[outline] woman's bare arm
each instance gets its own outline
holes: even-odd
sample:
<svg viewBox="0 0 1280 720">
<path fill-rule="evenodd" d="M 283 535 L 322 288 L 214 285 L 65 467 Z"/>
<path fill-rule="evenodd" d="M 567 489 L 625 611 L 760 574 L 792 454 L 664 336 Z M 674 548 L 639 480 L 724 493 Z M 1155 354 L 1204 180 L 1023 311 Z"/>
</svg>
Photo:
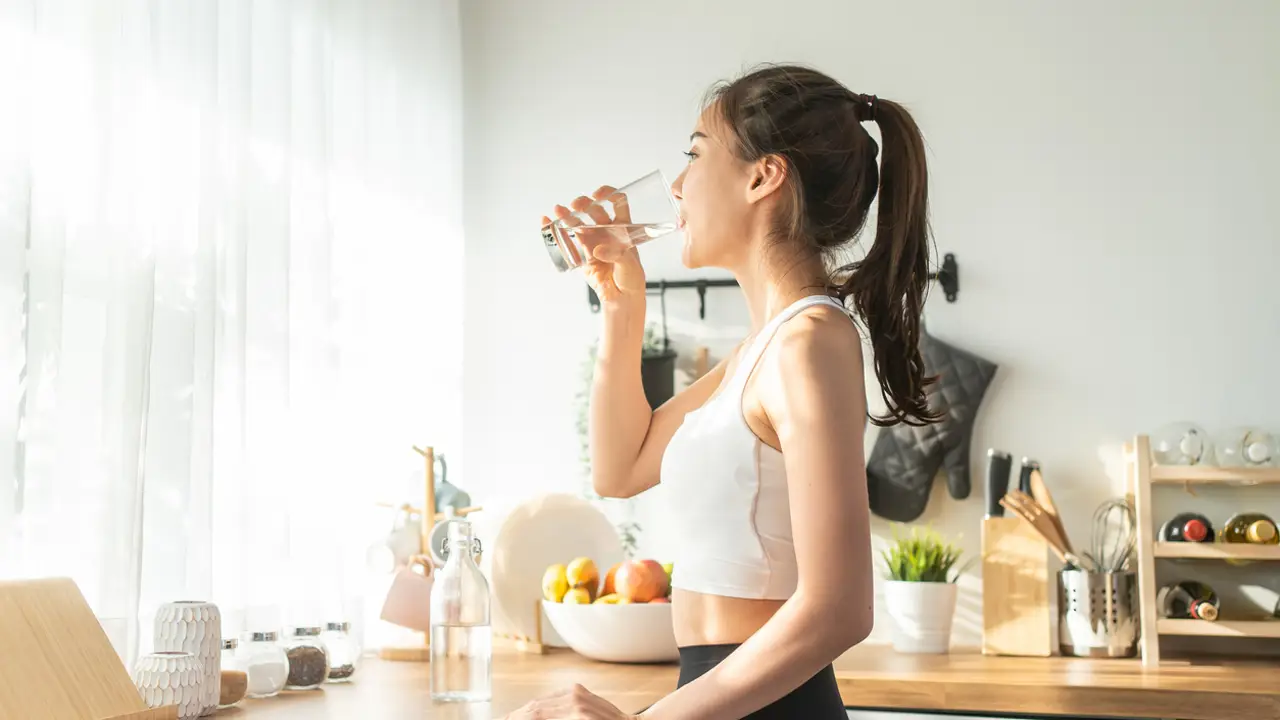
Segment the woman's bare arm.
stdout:
<svg viewBox="0 0 1280 720">
<path fill-rule="evenodd" d="M 604 329 L 596 362 L 590 398 L 589 435 L 593 488 L 602 497 L 628 498 L 658 484 L 661 460 L 667 445 L 687 414 L 703 405 L 719 385 L 725 373 L 725 360 L 653 411 L 644 394 L 640 368 L 645 308 L 639 303 L 604 305 Z"/>
</svg>

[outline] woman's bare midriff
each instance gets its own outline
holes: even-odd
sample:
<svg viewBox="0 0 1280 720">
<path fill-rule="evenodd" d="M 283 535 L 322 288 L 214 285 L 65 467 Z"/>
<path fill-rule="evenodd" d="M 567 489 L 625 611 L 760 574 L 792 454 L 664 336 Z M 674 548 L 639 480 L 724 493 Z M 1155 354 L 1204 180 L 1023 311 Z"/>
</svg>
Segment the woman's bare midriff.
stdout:
<svg viewBox="0 0 1280 720">
<path fill-rule="evenodd" d="M 674 632 L 677 645 L 683 646 L 742 643 L 764 625 L 781 606 L 784 601 L 737 598 L 706 594 L 673 588 L 672 597 Z"/>
</svg>

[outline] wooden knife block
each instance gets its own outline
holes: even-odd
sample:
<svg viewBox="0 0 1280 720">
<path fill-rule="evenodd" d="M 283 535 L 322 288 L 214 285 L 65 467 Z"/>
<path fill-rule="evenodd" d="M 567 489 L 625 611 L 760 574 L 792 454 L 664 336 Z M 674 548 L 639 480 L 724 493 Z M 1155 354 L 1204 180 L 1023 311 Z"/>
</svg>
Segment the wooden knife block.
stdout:
<svg viewBox="0 0 1280 720">
<path fill-rule="evenodd" d="M 1050 591 L 1053 575 L 1050 565 L 1050 553 L 1047 542 L 1025 521 L 1017 517 L 989 517 L 983 519 L 981 545 L 982 568 L 983 628 L 982 652 L 987 655 L 1028 656 L 1049 656 L 1054 654 L 1055 638 L 1055 596 Z"/>
</svg>

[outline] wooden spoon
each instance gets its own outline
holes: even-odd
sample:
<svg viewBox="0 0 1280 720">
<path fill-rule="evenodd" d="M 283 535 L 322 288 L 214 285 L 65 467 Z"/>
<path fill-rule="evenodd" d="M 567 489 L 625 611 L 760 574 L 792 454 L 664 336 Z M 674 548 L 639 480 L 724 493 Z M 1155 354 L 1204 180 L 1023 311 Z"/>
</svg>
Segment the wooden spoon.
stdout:
<svg viewBox="0 0 1280 720">
<path fill-rule="evenodd" d="M 1066 551 L 1075 553 L 1070 542 L 1055 504 L 1039 469 L 1034 469 L 1031 474 L 1030 479 L 1031 495 L 1050 517 L 1056 528 L 1063 542 L 1063 546 Z"/>
<path fill-rule="evenodd" d="M 1011 511 L 1032 526 L 1046 541 L 1049 546 L 1062 562 L 1082 568 L 1087 566 L 1071 551 L 1066 549 L 1065 542 L 1059 533 L 1057 527 L 1042 506 L 1027 494 L 1012 488 L 1000 501 L 1001 505 Z"/>
</svg>

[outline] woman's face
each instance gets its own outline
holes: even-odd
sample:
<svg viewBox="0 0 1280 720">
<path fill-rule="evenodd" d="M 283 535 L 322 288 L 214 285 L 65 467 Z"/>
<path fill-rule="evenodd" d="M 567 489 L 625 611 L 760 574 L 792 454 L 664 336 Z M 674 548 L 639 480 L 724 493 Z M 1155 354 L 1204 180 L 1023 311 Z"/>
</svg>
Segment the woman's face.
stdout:
<svg viewBox="0 0 1280 720">
<path fill-rule="evenodd" d="M 709 112 L 704 112 L 691 135 L 687 166 L 673 183 L 672 190 L 680 205 L 683 231 L 685 239 L 682 255 L 683 264 L 688 268 L 717 267 L 731 269 L 740 265 L 747 253 L 748 224 L 754 207 L 749 201 L 750 165 L 738 159 L 733 153 L 727 129 Z"/>
</svg>

